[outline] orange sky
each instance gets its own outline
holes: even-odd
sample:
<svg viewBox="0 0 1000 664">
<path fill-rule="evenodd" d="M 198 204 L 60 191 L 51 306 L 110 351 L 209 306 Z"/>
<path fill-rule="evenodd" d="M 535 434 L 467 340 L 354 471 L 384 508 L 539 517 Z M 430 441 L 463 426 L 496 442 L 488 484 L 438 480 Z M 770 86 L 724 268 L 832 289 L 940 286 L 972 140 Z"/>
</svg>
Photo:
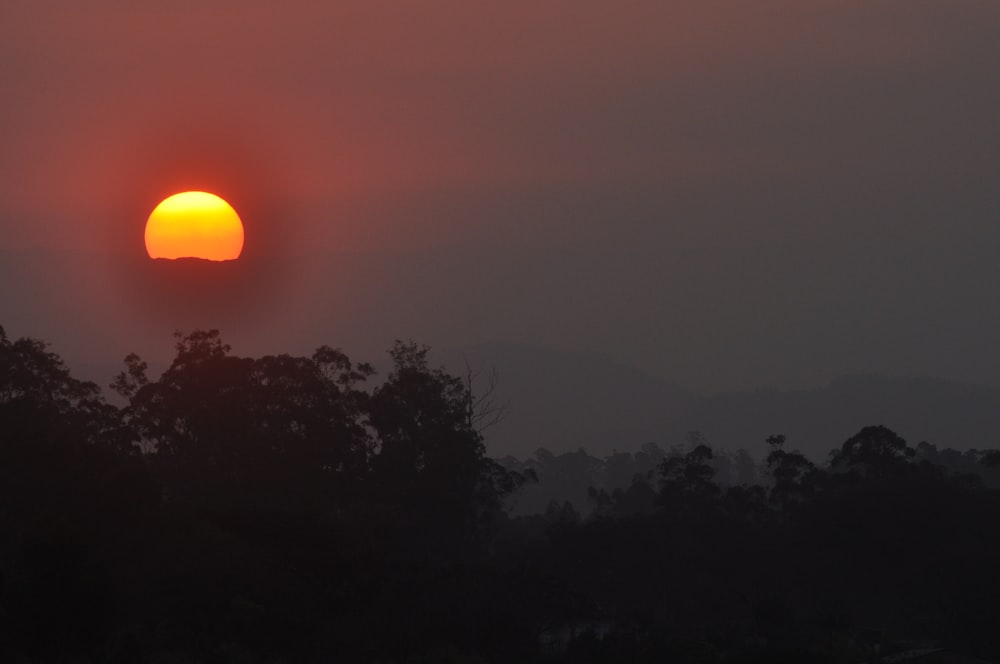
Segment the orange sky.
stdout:
<svg viewBox="0 0 1000 664">
<path fill-rule="evenodd" d="M 363 265 L 365 277 L 347 273 L 333 286 L 327 273 L 300 276 L 291 302 L 304 350 L 337 337 L 369 340 L 372 328 L 442 346 L 496 340 L 607 350 L 690 385 L 814 384 L 844 371 L 930 373 L 1000 383 L 1000 357 L 990 351 L 1000 333 L 992 286 L 1000 280 L 1000 158 L 1000 3 L 978 0 L 781 0 L 716 2 L 568 0 L 545 2 L 287 2 L 79 2 L 3 3 L 0 16 L 0 252 L 34 247 L 143 256 L 143 224 L 157 201 L 182 189 L 209 189 L 234 203 L 246 226 L 245 258 L 268 257 L 277 265 Z"/>
<path fill-rule="evenodd" d="M 270 213 L 279 209 L 309 225 L 310 241 L 378 246 L 394 240 L 446 242 L 448 233 L 507 241 L 525 234 L 407 222 L 365 218 L 353 229 L 349 217 L 389 199 L 466 197 L 481 190 L 523 192 L 552 187 L 557 205 L 572 188 L 646 188 L 651 216 L 670 208 L 655 192 L 685 180 L 789 178 L 807 171 L 839 180 L 861 171 L 875 176 L 908 168 L 925 153 L 957 151 L 931 132 L 942 112 L 974 127 L 986 109 L 972 95 L 992 96 L 988 58 L 1000 9 L 990 3 L 864 2 L 631 2 L 459 3 L 301 2 L 251 2 L 90 3 L 54 2 L 5 7 L 0 25 L 0 82 L 7 93 L 3 107 L 0 200 L 5 245 L 95 245 L 125 250 L 118 226 L 108 236 L 89 229 L 109 218 L 144 217 L 152 203 L 179 188 L 218 188 Z M 942 99 L 927 98 L 944 81 L 960 89 L 941 89 Z M 566 229 L 539 230 L 545 243 Z M 883 145 L 864 159 L 856 158 L 875 141 Z M 959 67 L 973 81 L 947 79 Z"/>
</svg>

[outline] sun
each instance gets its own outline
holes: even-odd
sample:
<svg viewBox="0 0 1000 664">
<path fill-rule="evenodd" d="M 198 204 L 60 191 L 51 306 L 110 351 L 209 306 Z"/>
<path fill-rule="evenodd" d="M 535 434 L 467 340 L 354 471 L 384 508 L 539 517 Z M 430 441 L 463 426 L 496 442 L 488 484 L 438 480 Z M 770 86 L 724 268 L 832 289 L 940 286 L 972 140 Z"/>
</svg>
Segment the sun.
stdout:
<svg viewBox="0 0 1000 664">
<path fill-rule="evenodd" d="M 157 259 L 198 258 L 216 261 L 236 260 L 241 254 L 244 242 L 244 229 L 240 218 L 232 206 L 219 196 L 201 191 L 188 191 L 170 196 L 156 206 L 147 220 L 145 230 L 145 245 L 150 258 Z"/>
</svg>

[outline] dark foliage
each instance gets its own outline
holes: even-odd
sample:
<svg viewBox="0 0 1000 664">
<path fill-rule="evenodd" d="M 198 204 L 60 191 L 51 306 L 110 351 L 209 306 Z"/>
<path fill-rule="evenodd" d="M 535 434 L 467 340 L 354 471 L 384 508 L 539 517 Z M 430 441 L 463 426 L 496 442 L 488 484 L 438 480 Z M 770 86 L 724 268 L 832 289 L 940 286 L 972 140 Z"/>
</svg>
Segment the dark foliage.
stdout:
<svg viewBox="0 0 1000 664">
<path fill-rule="evenodd" d="M 925 650 L 942 662 L 974 657 L 990 662 L 1000 651 L 999 494 L 992 481 L 996 453 L 911 446 L 885 426 L 864 427 L 820 466 L 787 447 L 783 435 L 768 438 L 769 452 L 759 470 L 746 452 L 719 453 L 698 433 L 667 452 L 650 443 L 634 454 L 619 452 L 601 460 L 579 451 L 559 456 L 542 450 L 530 461 L 488 459 L 481 434 L 484 401 L 470 382 L 429 366 L 425 347 L 399 342 L 390 352 L 394 366 L 380 383 L 371 368 L 325 346 L 309 357 L 237 358 L 214 331 L 178 335 L 174 363 L 154 380 L 140 358 L 130 355 L 113 388 L 128 401 L 121 409 L 105 403 L 97 386 L 74 379 L 58 357 L 34 339 L 9 340 L 0 329 L 0 661 L 22 662 L 861 662 Z M 504 505 L 531 495 L 550 498 L 533 513 L 511 518 Z"/>
</svg>

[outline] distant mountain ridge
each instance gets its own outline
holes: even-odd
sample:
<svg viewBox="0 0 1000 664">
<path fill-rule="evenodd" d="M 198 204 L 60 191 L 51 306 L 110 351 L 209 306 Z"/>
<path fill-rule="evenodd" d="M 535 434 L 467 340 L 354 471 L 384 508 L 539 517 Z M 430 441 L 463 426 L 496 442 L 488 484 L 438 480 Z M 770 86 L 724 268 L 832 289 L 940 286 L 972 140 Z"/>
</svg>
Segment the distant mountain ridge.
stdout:
<svg viewBox="0 0 1000 664">
<path fill-rule="evenodd" d="M 681 442 L 688 431 L 701 431 L 712 445 L 729 450 L 744 448 L 761 457 L 767 435 L 786 434 L 789 446 L 819 460 L 864 426 L 883 423 L 915 445 L 922 441 L 956 449 L 1000 447 L 1000 389 L 934 378 L 863 375 L 840 376 L 821 388 L 797 390 L 763 389 L 703 396 L 690 393 L 661 378 L 618 363 L 606 355 L 543 350 L 524 346 L 496 344 L 451 351 L 439 355 L 447 367 L 457 371 L 465 364 L 496 367 L 499 376 L 498 399 L 510 403 L 510 413 L 504 421 L 486 433 L 492 454 L 526 457 L 542 446 L 558 453 L 582 447 L 597 456 L 617 451 L 636 451 L 644 442 L 655 442 L 665 447 Z"/>
<path fill-rule="evenodd" d="M 451 372 L 464 372 L 466 359 L 472 369 L 495 367 L 498 374 L 497 401 L 509 405 L 508 417 L 486 432 L 490 452 L 497 455 L 512 454 L 523 458 L 542 446 L 558 452 L 583 447 L 593 453 L 610 449 L 630 450 L 668 430 L 671 422 L 694 406 L 694 396 L 662 379 L 618 362 L 606 355 L 589 352 L 555 351 L 525 345 L 491 344 L 442 352 L 436 356 Z"/>
<path fill-rule="evenodd" d="M 825 387 L 798 391 L 764 390 L 731 393 L 703 398 L 678 422 L 679 428 L 699 429 L 713 442 L 725 448 L 763 449 L 762 441 L 771 433 L 786 434 L 790 448 L 796 448 L 814 458 L 822 458 L 865 425 L 882 424 L 894 430 L 913 445 L 925 440 L 940 447 L 985 449 L 1000 447 L 1000 389 L 928 377 L 854 375 L 838 377 Z"/>
</svg>

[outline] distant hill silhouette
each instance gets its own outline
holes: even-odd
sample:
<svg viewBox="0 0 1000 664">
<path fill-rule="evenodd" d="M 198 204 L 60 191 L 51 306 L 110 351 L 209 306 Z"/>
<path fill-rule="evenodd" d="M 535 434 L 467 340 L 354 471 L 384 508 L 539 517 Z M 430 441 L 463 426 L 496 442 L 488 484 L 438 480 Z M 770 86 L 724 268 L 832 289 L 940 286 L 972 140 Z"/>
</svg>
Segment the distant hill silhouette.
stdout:
<svg viewBox="0 0 1000 664">
<path fill-rule="evenodd" d="M 954 448 L 995 448 L 1000 440 L 1000 390 L 992 387 L 967 384 L 927 377 L 843 376 L 823 388 L 795 391 L 763 390 L 731 393 L 699 399 L 676 424 L 677 429 L 699 429 L 715 444 L 724 448 L 763 449 L 759 442 L 772 433 L 784 433 L 790 445 L 813 457 L 825 456 L 831 448 L 841 445 L 857 428 L 870 424 L 885 424 L 914 444 L 923 441 Z"/>
<path fill-rule="evenodd" d="M 495 366 L 499 374 L 499 398 L 510 403 L 510 415 L 486 434 L 492 452 L 526 457 L 542 446 L 558 452 L 583 447 L 595 455 L 634 450 L 649 440 L 666 447 L 681 442 L 688 431 L 700 430 L 716 448 L 735 450 L 743 447 L 760 457 L 767 435 L 785 433 L 789 447 L 820 459 L 864 425 L 885 423 L 914 444 L 924 440 L 946 448 L 996 448 L 1000 442 L 1000 389 L 925 377 L 843 376 L 820 388 L 805 390 L 766 389 L 701 396 L 684 391 L 663 379 L 618 363 L 604 354 L 548 351 L 525 346 L 495 344 L 468 348 L 439 354 L 450 370 L 459 371 L 467 358 L 472 367 Z"/>
<path fill-rule="evenodd" d="M 472 369 L 495 367 L 498 373 L 497 400 L 509 404 L 509 415 L 485 434 L 491 453 L 528 456 L 541 446 L 559 452 L 583 447 L 594 454 L 613 450 L 631 450 L 647 440 L 661 440 L 673 422 L 696 406 L 697 400 L 692 394 L 657 377 L 617 362 L 609 356 L 597 353 L 552 351 L 524 345 L 493 344 L 441 352 L 437 356 L 455 374 L 464 372 L 466 359 Z"/>
</svg>

